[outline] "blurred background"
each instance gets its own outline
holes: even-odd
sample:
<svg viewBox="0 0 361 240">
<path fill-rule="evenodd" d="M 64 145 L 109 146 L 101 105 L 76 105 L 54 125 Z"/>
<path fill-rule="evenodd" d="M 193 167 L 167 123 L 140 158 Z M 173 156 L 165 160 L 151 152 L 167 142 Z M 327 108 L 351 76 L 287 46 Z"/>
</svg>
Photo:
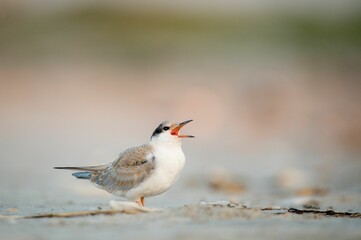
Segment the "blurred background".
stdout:
<svg viewBox="0 0 361 240">
<path fill-rule="evenodd" d="M 183 141 L 183 148 L 187 158 L 186 167 L 177 184 L 169 192 L 150 200 L 151 204 L 161 206 L 181 206 L 186 203 L 233 198 L 242 202 L 267 196 L 280 196 L 284 197 L 335 194 L 339 196 L 357 196 L 354 203 L 360 208 L 361 176 L 361 2 L 352 0 L 298 1 L 275 0 L 211 1 L 90 1 L 0 0 L 0 184 L 2 204 L 8 206 L 17 201 L 36 202 L 40 199 L 93 199 L 106 202 L 111 196 L 83 181 L 76 181 L 69 172 L 53 170 L 53 166 L 77 166 L 108 163 L 126 148 L 148 142 L 153 130 L 164 120 L 195 120 L 182 130 L 197 137 Z"/>
</svg>

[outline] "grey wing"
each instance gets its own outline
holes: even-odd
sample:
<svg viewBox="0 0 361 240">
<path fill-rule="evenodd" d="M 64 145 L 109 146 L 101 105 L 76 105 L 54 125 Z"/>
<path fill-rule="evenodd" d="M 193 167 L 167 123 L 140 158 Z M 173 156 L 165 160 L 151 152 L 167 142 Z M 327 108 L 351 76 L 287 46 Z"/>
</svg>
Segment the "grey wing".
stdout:
<svg viewBox="0 0 361 240">
<path fill-rule="evenodd" d="M 113 163 L 109 164 L 107 168 L 92 175 L 91 181 L 95 183 L 99 187 L 107 191 L 112 193 L 117 191 L 126 192 L 131 189 L 137 186 L 150 176 L 155 167 L 155 161 L 154 156 L 149 145 L 144 145 L 139 147 L 131 148 L 122 153 Z"/>
</svg>

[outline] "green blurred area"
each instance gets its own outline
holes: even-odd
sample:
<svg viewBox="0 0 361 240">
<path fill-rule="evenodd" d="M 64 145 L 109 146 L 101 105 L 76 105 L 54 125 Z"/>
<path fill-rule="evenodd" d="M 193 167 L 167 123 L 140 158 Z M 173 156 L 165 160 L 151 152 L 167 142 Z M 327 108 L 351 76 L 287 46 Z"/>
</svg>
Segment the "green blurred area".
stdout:
<svg viewBox="0 0 361 240">
<path fill-rule="evenodd" d="M 1 58 L 32 59 L 46 59 L 52 56 L 60 57 L 75 56 L 97 56 L 101 58 L 114 58 L 129 61 L 152 61 L 164 57 L 215 56 L 236 57 L 242 55 L 263 54 L 267 52 L 271 54 L 279 51 L 292 54 L 309 55 L 324 58 L 334 57 L 338 59 L 353 57 L 359 58 L 361 51 L 361 15 L 348 16 L 341 18 L 328 18 L 319 16 L 303 14 L 293 14 L 284 12 L 264 14 L 243 14 L 236 15 L 201 13 L 192 12 L 187 14 L 179 12 L 169 11 L 133 10 L 118 8 L 88 6 L 88 7 L 75 8 L 59 11 L 54 14 L 37 14 L 33 15 L 10 13 L 3 14 L 0 20 L 0 48 Z"/>
</svg>

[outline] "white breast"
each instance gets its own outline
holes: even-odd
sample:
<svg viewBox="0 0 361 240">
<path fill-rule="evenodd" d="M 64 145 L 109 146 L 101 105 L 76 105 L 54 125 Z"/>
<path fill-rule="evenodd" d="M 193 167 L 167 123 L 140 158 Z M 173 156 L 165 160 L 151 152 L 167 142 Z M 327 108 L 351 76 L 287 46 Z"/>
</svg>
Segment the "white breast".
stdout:
<svg viewBox="0 0 361 240">
<path fill-rule="evenodd" d="M 155 158 L 156 164 L 154 171 L 148 179 L 135 188 L 131 190 L 126 194 L 127 198 L 134 199 L 134 198 L 154 196 L 162 193 L 169 189 L 175 182 L 184 166 L 185 162 L 185 157 L 180 145 L 181 144 L 172 146 L 156 145 L 153 146 L 153 153 Z"/>
</svg>

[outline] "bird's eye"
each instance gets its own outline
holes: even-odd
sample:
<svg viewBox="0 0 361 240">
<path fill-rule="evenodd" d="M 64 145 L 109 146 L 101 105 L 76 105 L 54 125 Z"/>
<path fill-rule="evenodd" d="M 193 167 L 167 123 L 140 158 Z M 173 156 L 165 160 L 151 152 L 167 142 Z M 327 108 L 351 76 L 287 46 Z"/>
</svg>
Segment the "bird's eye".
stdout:
<svg viewBox="0 0 361 240">
<path fill-rule="evenodd" d="M 163 127 L 164 132 L 165 131 L 169 130 L 169 127 Z"/>
</svg>

